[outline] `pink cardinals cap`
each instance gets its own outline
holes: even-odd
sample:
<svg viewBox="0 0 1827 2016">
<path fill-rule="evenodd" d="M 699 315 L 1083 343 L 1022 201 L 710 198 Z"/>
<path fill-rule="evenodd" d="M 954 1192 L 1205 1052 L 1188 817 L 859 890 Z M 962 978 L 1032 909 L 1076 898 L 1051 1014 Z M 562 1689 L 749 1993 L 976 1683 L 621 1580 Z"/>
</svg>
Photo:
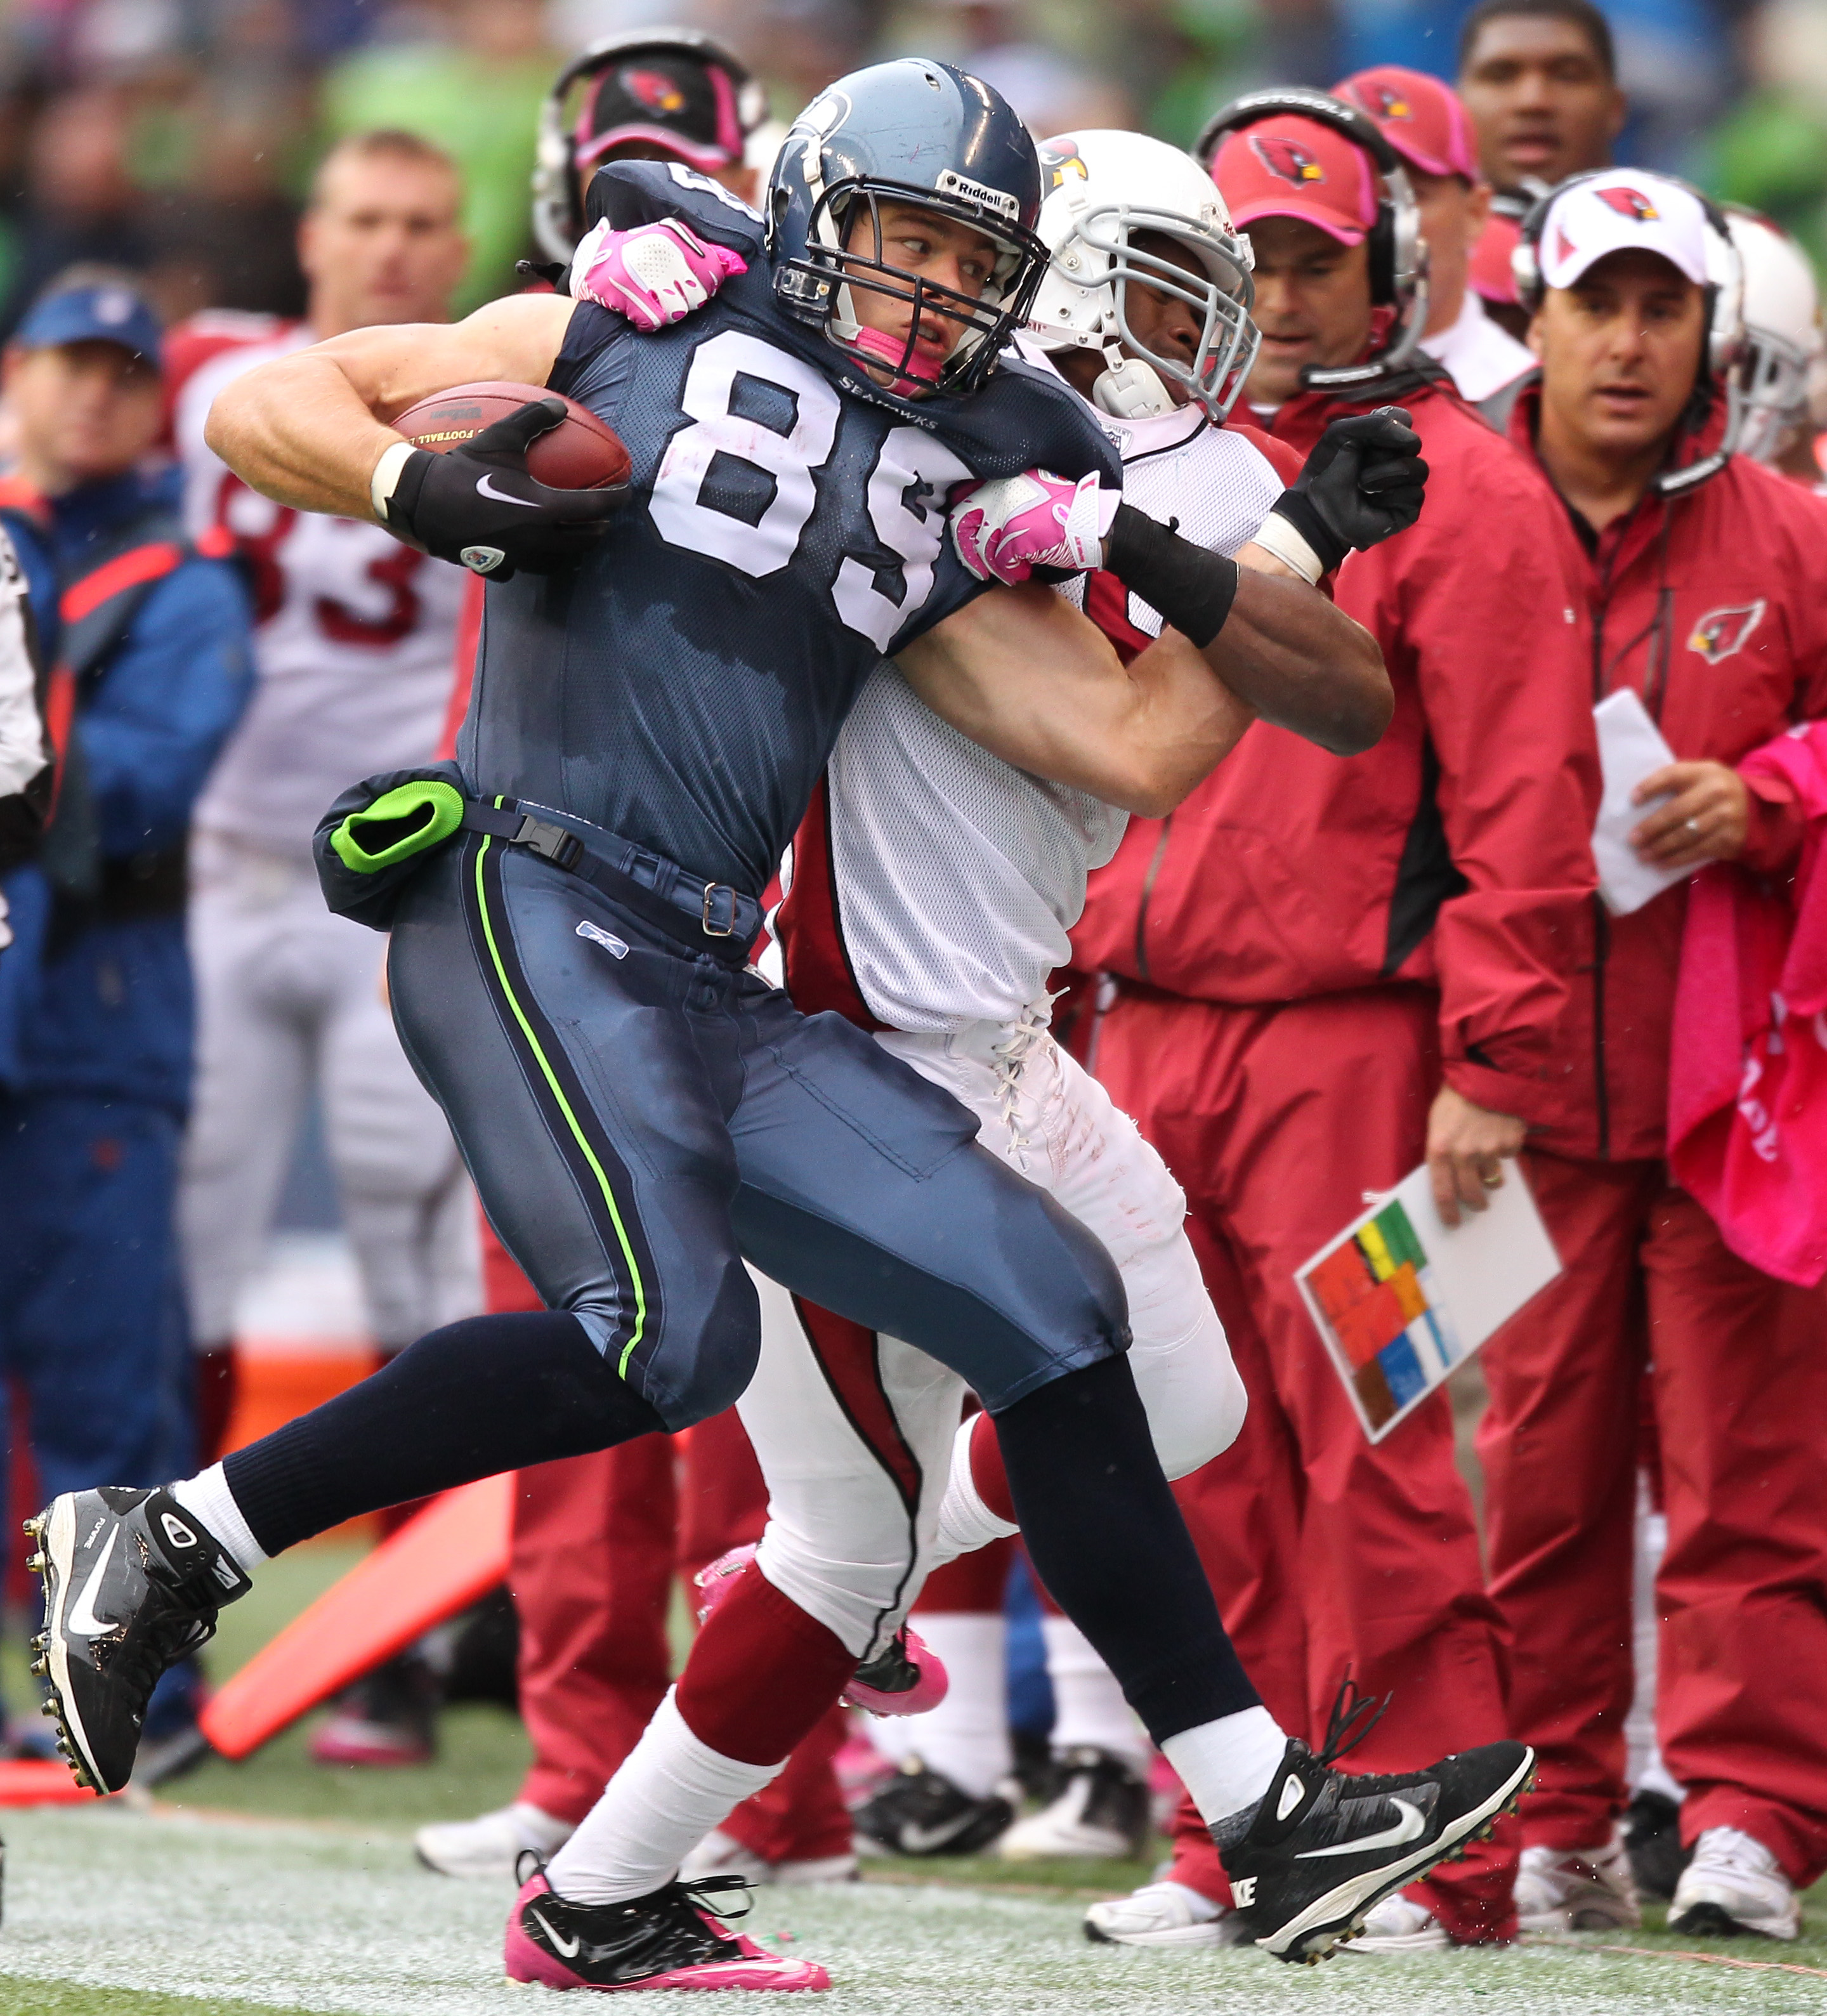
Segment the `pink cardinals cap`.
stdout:
<svg viewBox="0 0 1827 2016">
<path fill-rule="evenodd" d="M 1708 283 L 1706 214 L 1701 200 L 1689 189 L 1669 179 L 1641 170 L 1606 170 L 1574 183 L 1551 199 L 1541 229 L 1536 259 L 1543 283 L 1550 289 L 1570 287 L 1598 260 L 1618 250 L 1636 250 L 1656 253 L 1698 286 Z"/>
<path fill-rule="evenodd" d="M 1378 199 L 1372 163 L 1362 149 L 1335 130 L 1296 114 L 1276 114 L 1227 135 L 1213 162 L 1211 172 L 1238 229 L 1266 216 L 1291 216 L 1309 221 L 1348 247 L 1361 243 L 1375 221 Z"/>
<path fill-rule="evenodd" d="M 1457 94 L 1443 81 L 1426 74 L 1396 65 L 1382 65 L 1357 72 L 1334 88 L 1333 95 L 1366 113 L 1407 163 L 1426 175 L 1455 175 L 1472 183 L 1482 178 L 1470 120 Z"/>
<path fill-rule="evenodd" d="M 1468 275 L 1473 290 L 1483 299 L 1502 305 L 1516 305 L 1519 301 L 1512 256 L 1520 239 L 1520 225 L 1518 219 L 1493 211 L 1472 251 Z"/>
</svg>

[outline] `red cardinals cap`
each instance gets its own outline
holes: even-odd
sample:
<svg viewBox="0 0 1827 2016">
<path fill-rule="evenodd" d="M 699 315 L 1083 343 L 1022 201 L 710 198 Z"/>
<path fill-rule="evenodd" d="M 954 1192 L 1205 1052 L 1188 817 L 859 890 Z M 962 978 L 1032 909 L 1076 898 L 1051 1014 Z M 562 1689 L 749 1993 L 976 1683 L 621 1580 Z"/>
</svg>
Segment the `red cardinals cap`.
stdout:
<svg viewBox="0 0 1827 2016">
<path fill-rule="evenodd" d="M 744 139 L 738 113 L 737 81 L 721 64 L 685 51 L 651 49 L 631 52 L 628 60 L 606 70 L 579 119 L 575 137 L 575 157 L 580 170 L 599 161 L 619 146 L 637 141 L 654 144 L 702 171 L 729 167 L 744 160 Z"/>
<path fill-rule="evenodd" d="M 1536 256 L 1543 283 L 1551 289 L 1571 286 L 1598 260 L 1616 251 L 1636 249 L 1659 254 L 1697 286 L 1708 283 L 1706 214 L 1702 202 L 1691 190 L 1672 181 L 1641 170 L 1607 170 L 1575 182 L 1552 199 L 1542 222 Z"/>
<path fill-rule="evenodd" d="M 1349 247 L 1362 243 L 1376 218 L 1378 198 L 1372 163 L 1360 147 L 1330 128 L 1297 115 L 1279 113 L 1227 135 L 1212 164 L 1212 174 L 1238 229 L 1259 218 L 1281 215 L 1302 218 Z"/>
<path fill-rule="evenodd" d="M 1458 176 L 1472 183 L 1481 179 L 1478 157 L 1469 118 L 1457 94 L 1440 78 L 1400 66 L 1383 64 L 1360 71 L 1334 88 L 1333 95 L 1364 111 L 1407 164 L 1426 175 Z"/>
</svg>

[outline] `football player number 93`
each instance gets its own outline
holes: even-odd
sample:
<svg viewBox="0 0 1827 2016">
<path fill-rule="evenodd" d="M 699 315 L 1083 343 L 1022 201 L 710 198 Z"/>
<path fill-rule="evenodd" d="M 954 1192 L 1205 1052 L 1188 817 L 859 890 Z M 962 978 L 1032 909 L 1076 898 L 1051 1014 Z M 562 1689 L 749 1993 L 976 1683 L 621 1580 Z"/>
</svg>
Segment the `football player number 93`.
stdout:
<svg viewBox="0 0 1827 2016">
<path fill-rule="evenodd" d="M 758 579 L 789 564 L 818 502 L 812 475 L 833 453 L 841 408 L 838 394 L 809 364 L 745 332 L 727 329 L 708 339 L 694 352 L 680 397 L 680 408 L 694 423 L 672 437 L 654 480 L 650 507 L 654 525 L 669 544 L 723 561 Z M 887 432 L 867 483 L 867 512 L 877 540 L 899 561 L 899 574 L 849 554 L 843 558 L 831 592 L 841 621 L 883 650 L 931 593 L 945 522 L 942 502 L 947 488 L 973 473 L 958 457 L 918 427 L 899 425 Z M 758 510 L 705 499 L 735 475 L 731 463 L 771 480 L 772 491 Z M 909 504 L 914 493 L 932 500 L 924 512 Z M 741 486 L 755 492 L 752 477 Z"/>
</svg>

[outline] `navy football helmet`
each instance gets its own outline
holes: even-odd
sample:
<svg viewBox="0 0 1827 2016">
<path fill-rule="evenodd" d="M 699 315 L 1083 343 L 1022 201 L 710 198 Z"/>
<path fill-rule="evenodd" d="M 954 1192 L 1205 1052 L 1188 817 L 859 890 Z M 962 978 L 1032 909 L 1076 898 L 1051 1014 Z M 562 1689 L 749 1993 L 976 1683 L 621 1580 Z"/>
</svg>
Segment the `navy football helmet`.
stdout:
<svg viewBox="0 0 1827 2016">
<path fill-rule="evenodd" d="M 980 387 L 1012 333 L 1023 323 L 1049 257 L 1036 231 L 1041 198 L 1040 164 L 1031 135 L 1003 99 L 988 85 L 942 62 L 912 57 L 874 65 L 839 79 L 821 93 L 794 122 L 775 161 L 766 205 L 776 294 L 787 312 L 821 327 L 829 340 L 863 365 L 892 371 L 895 390 L 934 381 L 917 358 L 915 342 L 924 314 L 942 314 L 960 329 L 936 376 L 937 390 L 959 393 Z M 883 202 L 913 203 L 968 226 L 990 241 L 996 255 L 982 293 L 973 298 L 895 265 L 885 255 L 880 208 Z M 859 288 L 914 304 L 915 314 L 899 353 L 857 321 L 853 297 Z M 852 250 L 849 243 L 859 204 L 874 221 L 874 246 Z"/>
</svg>

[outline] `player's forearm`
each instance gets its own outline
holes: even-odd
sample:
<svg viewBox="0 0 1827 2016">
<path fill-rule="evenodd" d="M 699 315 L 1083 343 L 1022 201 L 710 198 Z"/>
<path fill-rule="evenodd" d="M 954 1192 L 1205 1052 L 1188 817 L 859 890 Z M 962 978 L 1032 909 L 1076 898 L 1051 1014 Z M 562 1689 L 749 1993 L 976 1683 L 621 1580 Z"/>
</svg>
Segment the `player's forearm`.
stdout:
<svg viewBox="0 0 1827 2016">
<path fill-rule="evenodd" d="M 1125 668 L 1108 640 L 1072 606 L 1048 589 L 1036 585 L 998 589 L 978 599 L 901 653 L 900 668 L 925 703 L 964 733 L 1014 766 L 1141 815 L 1159 815 L 1170 809 L 1236 743 L 1252 718 L 1186 638 L 1169 632 Z"/>
<path fill-rule="evenodd" d="M 1256 716 L 1215 673 L 1205 653 L 1169 628 L 1127 667 L 1127 693 L 1123 704 L 1111 710 L 1096 745 L 1099 760 L 1123 779 L 1121 789 L 1097 794 L 1141 817 L 1163 817 L 1173 810 L 1233 750 Z"/>
<path fill-rule="evenodd" d="M 369 482 L 382 452 L 402 438 L 377 419 L 336 359 L 320 349 L 272 360 L 231 380 L 212 405 L 204 432 L 208 446 L 251 488 L 287 507 L 373 521 Z"/>
<path fill-rule="evenodd" d="M 1248 548 L 1239 567 L 1237 592 L 1224 625 L 1203 651 L 1205 661 L 1231 693 L 1256 715 L 1340 755 L 1357 754 L 1374 746 L 1387 727 L 1393 710 L 1393 693 L 1378 646 L 1371 634 L 1321 594 L 1277 567 L 1272 571 L 1252 564 Z"/>
<path fill-rule="evenodd" d="M 1341 755 L 1360 753 L 1379 739 L 1393 710 L 1393 697 L 1375 641 L 1330 601 L 1270 553 L 1249 545 L 1238 561 L 1202 548 L 1145 513 L 1119 505 L 1103 546 L 1106 569 L 1203 652 L 1213 673 L 1255 714 Z"/>
</svg>

